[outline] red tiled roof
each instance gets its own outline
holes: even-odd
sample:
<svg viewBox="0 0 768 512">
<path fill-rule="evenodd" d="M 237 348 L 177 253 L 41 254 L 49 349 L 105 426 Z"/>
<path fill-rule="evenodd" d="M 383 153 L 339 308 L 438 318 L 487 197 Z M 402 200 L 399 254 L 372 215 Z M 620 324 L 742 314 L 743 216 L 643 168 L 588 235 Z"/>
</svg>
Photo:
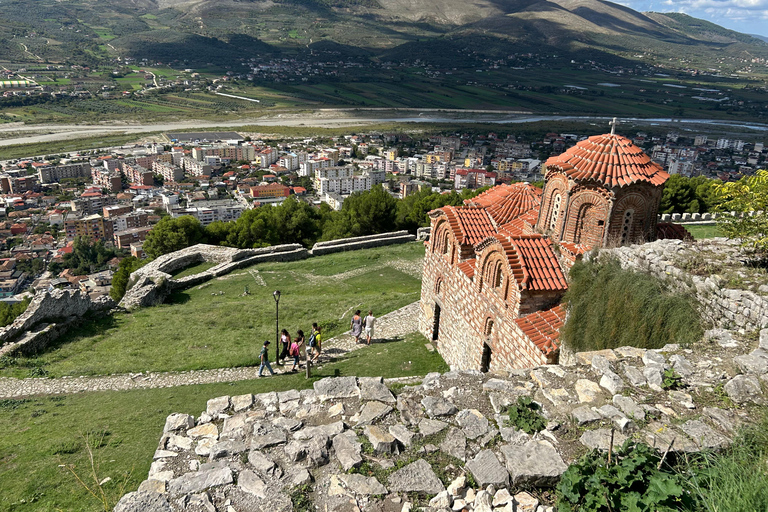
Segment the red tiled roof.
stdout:
<svg viewBox="0 0 768 512">
<path fill-rule="evenodd" d="M 657 239 L 676 239 L 688 241 L 693 241 L 694 238 L 683 225 L 672 223 L 658 223 L 656 231 Z"/>
<path fill-rule="evenodd" d="M 463 272 L 471 279 L 473 279 L 475 271 L 475 267 L 476 259 L 471 259 L 464 262 L 458 264 L 457 267 Z"/>
<path fill-rule="evenodd" d="M 550 290 L 565 291 L 568 286 L 554 251 L 550 240 L 539 235 L 517 237 L 511 240 L 520 255 L 521 262 L 529 276 L 525 282 L 527 290 Z"/>
<path fill-rule="evenodd" d="M 589 251 L 591 249 L 587 246 L 582 244 L 577 244 L 565 241 L 561 241 L 560 246 L 565 249 L 569 252 L 574 255 L 578 255 L 583 254 Z"/>
<path fill-rule="evenodd" d="M 440 209 L 446 216 L 454 235 L 460 244 L 467 244 L 474 245 L 496 233 L 490 217 L 484 208 L 478 207 L 459 207 L 447 206 Z"/>
<path fill-rule="evenodd" d="M 541 311 L 522 317 L 515 319 L 515 321 L 522 331 L 544 354 L 549 354 L 558 348 L 559 330 L 564 323 L 566 314 L 565 305 L 561 304 L 545 311 Z"/>
<path fill-rule="evenodd" d="M 547 172 L 562 172 L 574 180 L 594 181 L 612 187 L 622 187 L 637 182 L 645 182 L 658 186 L 663 184 L 669 177 L 659 164 L 651 161 L 650 157 L 628 139 L 614 134 L 593 136 L 579 143 L 561 155 L 549 158 L 546 162 Z"/>
<path fill-rule="evenodd" d="M 540 207 L 542 190 L 527 183 L 516 183 L 508 185 L 498 185 L 475 197 L 464 201 L 468 205 L 485 207 L 495 222 L 499 225 L 504 224 L 527 212 Z"/>
<path fill-rule="evenodd" d="M 529 235 L 535 233 L 534 227 L 538 218 L 539 208 L 537 208 L 527 212 L 515 219 L 499 227 L 499 233 L 514 237 L 524 235 Z"/>
</svg>

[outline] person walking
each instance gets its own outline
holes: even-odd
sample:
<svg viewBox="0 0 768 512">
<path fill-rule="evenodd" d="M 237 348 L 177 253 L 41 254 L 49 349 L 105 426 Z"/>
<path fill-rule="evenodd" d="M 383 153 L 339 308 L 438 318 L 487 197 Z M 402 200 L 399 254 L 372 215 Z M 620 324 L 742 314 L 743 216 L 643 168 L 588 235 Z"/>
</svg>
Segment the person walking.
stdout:
<svg viewBox="0 0 768 512">
<path fill-rule="evenodd" d="M 304 343 L 304 336 L 302 330 L 297 330 L 297 337 L 293 340 L 289 350 L 289 354 L 293 359 L 293 365 L 290 371 L 293 372 L 300 368 L 299 360 L 300 360 L 301 347 Z"/>
<path fill-rule="evenodd" d="M 374 335 L 374 326 L 376 318 L 372 315 L 372 310 L 369 310 L 368 314 L 365 318 L 364 323 L 365 321 L 365 333 L 368 345 L 371 345 L 371 340 Z"/>
<path fill-rule="evenodd" d="M 321 343 L 322 343 L 321 336 L 321 329 L 316 322 L 312 324 L 312 332 L 310 336 L 309 342 L 309 346 L 311 347 L 313 352 L 313 356 L 311 360 L 312 363 L 316 363 L 320 356 L 322 348 Z"/>
<path fill-rule="evenodd" d="M 360 315 L 361 311 L 357 310 L 353 316 L 351 320 L 351 334 L 355 339 L 357 345 L 360 341 L 360 339 L 362 332 L 362 319 Z"/>
<path fill-rule="evenodd" d="M 270 375 L 274 375 L 274 372 L 271 367 L 269 362 L 268 347 L 270 343 L 267 339 L 264 343 L 260 353 L 260 365 L 258 373 L 258 377 L 262 377 L 264 368 L 268 368 Z"/>
<path fill-rule="evenodd" d="M 281 334 L 281 351 L 279 356 L 276 361 L 278 365 L 283 365 L 286 359 L 289 355 L 289 350 L 291 341 L 291 337 L 286 329 L 282 329 Z"/>
</svg>

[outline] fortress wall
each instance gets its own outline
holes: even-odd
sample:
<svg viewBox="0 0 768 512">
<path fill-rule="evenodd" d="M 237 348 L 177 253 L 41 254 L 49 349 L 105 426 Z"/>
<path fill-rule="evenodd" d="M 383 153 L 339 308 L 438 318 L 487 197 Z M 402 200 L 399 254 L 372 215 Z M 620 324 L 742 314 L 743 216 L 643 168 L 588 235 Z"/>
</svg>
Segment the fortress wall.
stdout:
<svg viewBox="0 0 768 512">
<path fill-rule="evenodd" d="M 598 254 L 607 254 L 617 257 L 623 268 L 630 268 L 646 272 L 674 284 L 678 289 L 693 294 L 701 306 L 700 310 L 704 319 L 719 327 L 741 329 L 748 331 L 757 330 L 768 327 L 768 296 L 758 294 L 748 290 L 726 288 L 723 277 L 712 275 L 707 277 L 692 275 L 674 266 L 672 260 L 678 257 L 684 257 L 686 250 L 690 249 L 691 243 L 671 239 L 657 241 L 650 243 L 603 250 Z M 720 239 L 722 244 L 734 244 L 724 239 Z"/>
<path fill-rule="evenodd" d="M 415 235 L 410 234 L 406 231 L 402 231 L 371 236 L 342 239 L 333 241 L 333 243 L 325 242 L 320 242 L 314 245 L 310 252 L 314 256 L 346 251 L 363 249 L 410 242 L 416 239 Z"/>
</svg>

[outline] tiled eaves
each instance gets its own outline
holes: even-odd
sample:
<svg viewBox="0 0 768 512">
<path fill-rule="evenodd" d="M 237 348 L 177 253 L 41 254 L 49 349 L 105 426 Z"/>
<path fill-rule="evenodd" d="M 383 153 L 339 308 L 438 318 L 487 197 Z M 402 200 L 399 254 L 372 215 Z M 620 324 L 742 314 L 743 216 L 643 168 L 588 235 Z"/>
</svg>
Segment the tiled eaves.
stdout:
<svg viewBox="0 0 768 512">
<path fill-rule="evenodd" d="M 516 323 L 527 337 L 546 355 L 548 355 L 559 348 L 559 332 L 565 321 L 566 315 L 566 309 L 564 303 L 545 311 L 540 311 L 515 319 Z"/>
</svg>

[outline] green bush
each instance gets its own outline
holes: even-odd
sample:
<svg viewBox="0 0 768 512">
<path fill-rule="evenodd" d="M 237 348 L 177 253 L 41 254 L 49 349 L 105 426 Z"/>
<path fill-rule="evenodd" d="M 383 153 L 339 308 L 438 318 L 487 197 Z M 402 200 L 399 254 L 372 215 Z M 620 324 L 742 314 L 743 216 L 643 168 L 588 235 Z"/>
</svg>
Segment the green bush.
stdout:
<svg viewBox="0 0 768 512">
<path fill-rule="evenodd" d="M 661 458 L 655 450 L 644 444 L 636 444 L 628 439 L 624 445 L 615 450 L 609 463 L 607 454 L 596 449 L 585 455 L 564 472 L 556 490 L 558 512 L 610 512 L 615 511 L 660 512 L 690 508 L 693 502 L 690 494 L 684 489 L 682 476 L 673 471 L 658 468 Z"/>
<path fill-rule="evenodd" d="M 531 435 L 544 429 L 546 425 L 546 419 L 537 412 L 540 407 L 537 403 L 533 402 L 531 398 L 527 396 L 518 397 L 517 404 L 509 407 L 508 412 L 510 425 Z"/>
<path fill-rule="evenodd" d="M 601 258 L 597 261 L 577 262 L 570 271 L 571 281 L 564 300 L 568 303 L 569 315 L 560 333 L 564 342 L 575 351 L 588 351 L 630 346 L 649 349 L 660 348 L 669 343 L 691 344 L 701 339 L 703 332 L 702 322 L 695 299 L 688 295 L 669 291 L 662 281 L 648 274 L 622 269 L 617 259 Z"/>
</svg>

